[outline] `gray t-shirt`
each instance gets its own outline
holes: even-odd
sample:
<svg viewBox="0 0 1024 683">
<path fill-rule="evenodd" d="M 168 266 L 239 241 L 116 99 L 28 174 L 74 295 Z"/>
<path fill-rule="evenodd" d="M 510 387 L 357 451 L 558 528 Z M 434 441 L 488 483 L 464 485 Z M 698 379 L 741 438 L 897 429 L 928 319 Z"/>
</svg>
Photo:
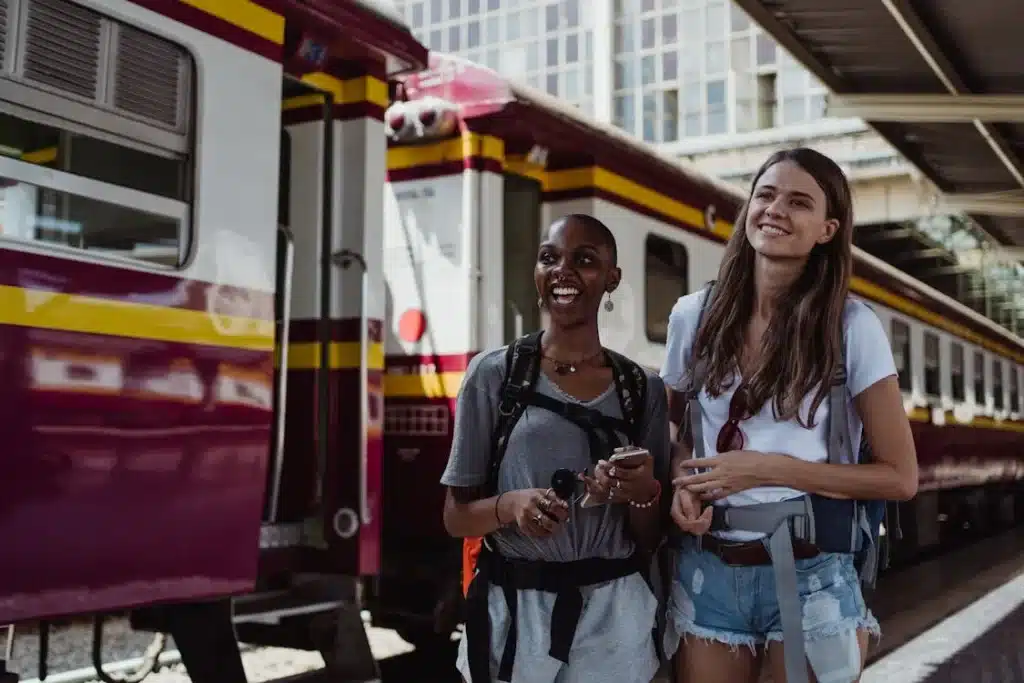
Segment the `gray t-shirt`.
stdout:
<svg viewBox="0 0 1024 683">
<path fill-rule="evenodd" d="M 650 681 L 658 665 L 652 638 L 657 601 L 642 577 L 635 575 L 584 588 L 584 607 L 567 668 L 548 655 L 550 617 L 555 595 L 534 591 L 519 591 L 518 623 L 519 637 L 513 680 L 534 683 L 585 680 L 595 683 Z M 452 449 L 441 483 L 453 487 L 476 487 L 485 483 L 501 385 L 506 371 L 505 347 L 476 355 L 469 364 L 457 401 Z M 593 467 L 587 436 L 579 427 L 543 408 L 528 406 L 513 429 L 499 473 L 498 492 L 549 487 L 552 474 L 561 467 L 579 472 Z M 631 556 L 635 546 L 628 534 L 627 505 L 619 504 L 583 509 L 575 505 L 560 531 L 547 539 L 530 538 L 511 525 L 494 534 L 497 550 L 508 557 L 563 562 L 595 557 L 619 558 Z M 667 407 L 663 380 L 648 371 L 643 446 L 651 452 L 661 479 L 667 477 L 669 454 Z M 542 371 L 534 390 L 560 400 L 581 403 L 612 417 L 623 417 L 614 385 L 590 402 L 581 402 L 563 393 Z M 492 666 L 495 670 L 505 642 L 508 615 L 500 588 L 492 586 L 490 592 Z M 457 665 L 466 681 L 470 681 L 463 638 Z"/>
</svg>

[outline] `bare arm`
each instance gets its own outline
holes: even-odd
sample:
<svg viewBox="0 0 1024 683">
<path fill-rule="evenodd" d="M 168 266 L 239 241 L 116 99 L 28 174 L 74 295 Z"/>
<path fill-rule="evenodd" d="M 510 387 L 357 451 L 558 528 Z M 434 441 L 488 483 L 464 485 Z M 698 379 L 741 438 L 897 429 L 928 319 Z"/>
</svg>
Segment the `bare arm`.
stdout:
<svg viewBox="0 0 1024 683">
<path fill-rule="evenodd" d="M 918 483 L 918 466 L 915 446 L 895 375 L 889 376 L 866 389 L 855 398 L 855 404 L 864 426 L 864 435 L 872 447 L 873 459 L 871 463 L 855 464 L 841 464 L 811 463 L 787 456 L 766 459 L 763 475 L 765 485 L 786 486 L 835 498 L 907 500 L 916 495 Z"/>
<path fill-rule="evenodd" d="M 568 516 L 568 505 L 556 497 L 552 491 L 541 489 L 526 489 L 504 492 L 495 496 L 480 499 L 481 488 L 448 487 L 443 512 L 443 520 L 447 532 L 454 537 L 483 537 L 509 524 L 517 524 L 521 531 L 529 536 L 545 537 L 555 532 Z"/>
<path fill-rule="evenodd" d="M 446 531 L 455 538 L 485 536 L 492 533 L 511 520 L 509 512 L 499 507 L 499 499 L 507 496 L 495 496 L 479 499 L 481 489 L 464 487 L 448 487 L 443 510 L 443 520 Z"/>
</svg>

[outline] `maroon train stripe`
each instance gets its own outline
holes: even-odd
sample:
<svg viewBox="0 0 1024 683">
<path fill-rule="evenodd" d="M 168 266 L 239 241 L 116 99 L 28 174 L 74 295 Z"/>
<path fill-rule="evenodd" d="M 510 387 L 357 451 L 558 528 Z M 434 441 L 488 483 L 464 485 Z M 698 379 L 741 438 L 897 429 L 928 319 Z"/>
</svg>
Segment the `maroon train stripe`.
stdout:
<svg viewBox="0 0 1024 683">
<path fill-rule="evenodd" d="M 384 121 L 385 108 L 375 102 L 361 101 L 335 105 L 333 109 L 333 120 L 340 121 L 362 119 L 366 118 L 380 121 Z M 282 123 L 286 126 L 323 120 L 323 108 L 315 105 L 310 105 L 282 111 Z"/>
<path fill-rule="evenodd" d="M 385 360 L 385 369 L 390 374 L 411 374 L 401 371 L 417 369 L 425 365 L 433 365 L 437 372 L 460 372 L 466 370 L 469 362 L 475 354 L 475 353 L 418 355 L 386 355 Z"/>
<path fill-rule="evenodd" d="M 502 163 L 498 160 L 480 156 L 471 156 L 461 159 L 432 164 L 428 164 L 396 169 L 389 169 L 387 173 L 387 181 L 392 182 L 401 182 L 413 180 L 421 180 L 436 177 L 459 174 L 467 169 L 478 171 L 485 171 L 499 174 L 505 172 Z"/>
<path fill-rule="evenodd" d="M 315 25 L 331 34 L 333 39 L 357 42 L 393 56 L 411 65 L 416 71 L 427 67 L 429 50 L 415 38 L 407 29 L 384 18 L 355 2 L 334 0 L 305 0 L 304 3 L 290 2 L 287 13 L 289 18 L 293 16 L 303 24 Z"/>
<path fill-rule="evenodd" d="M 282 62 L 283 46 L 231 23 L 178 0 L 131 0 L 135 4 L 201 31 L 278 63 Z M 276 12 L 280 11 L 278 2 L 257 2 L 262 6 Z"/>
<path fill-rule="evenodd" d="M 297 343 L 317 342 L 320 340 L 319 319 L 308 319 L 292 319 L 289 328 L 289 343 Z M 341 318 L 328 321 L 330 328 L 330 338 L 331 342 L 360 341 L 360 318 Z M 370 342 L 379 343 L 383 341 L 383 324 L 381 320 L 368 319 L 368 335 Z"/>
<path fill-rule="evenodd" d="M 117 266 L 84 262 L 73 259 L 0 248 L 0 285 L 134 303 L 139 303 L 204 312 L 211 309 L 211 299 L 214 294 L 219 312 L 230 313 L 225 308 L 237 303 L 246 311 L 242 316 L 273 320 L 274 297 L 272 293 L 235 286 L 219 285 L 183 277 L 134 270 Z"/>
</svg>

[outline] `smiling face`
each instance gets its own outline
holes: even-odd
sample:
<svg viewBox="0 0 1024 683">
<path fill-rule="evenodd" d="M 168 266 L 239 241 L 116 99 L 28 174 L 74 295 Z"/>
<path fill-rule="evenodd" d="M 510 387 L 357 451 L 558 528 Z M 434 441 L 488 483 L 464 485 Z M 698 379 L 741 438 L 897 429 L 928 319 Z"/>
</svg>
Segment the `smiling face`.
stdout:
<svg viewBox="0 0 1024 683">
<path fill-rule="evenodd" d="M 551 225 L 542 239 L 535 269 L 535 283 L 537 291 L 554 325 L 570 327 L 596 320 L 599 307 L 603 296 L 617 287 L 621 272 L 614 264 L 614 254 L 601 230 L 576 219 L 569 218 L 557 221 Z"/>
<path fill-rule="evenodd" d="M 812 176 L 793 161 L 783 160 L 769 167 L 757 181 L 748 205 L 745 233 L 750 244 L 759 256 L 781 259 L 806 259 L 816 245 L 826 243 L 834 237 L 839 227 L 839 221 L 828 217 L 829 208 L 825 193 Z"/>
</svg>

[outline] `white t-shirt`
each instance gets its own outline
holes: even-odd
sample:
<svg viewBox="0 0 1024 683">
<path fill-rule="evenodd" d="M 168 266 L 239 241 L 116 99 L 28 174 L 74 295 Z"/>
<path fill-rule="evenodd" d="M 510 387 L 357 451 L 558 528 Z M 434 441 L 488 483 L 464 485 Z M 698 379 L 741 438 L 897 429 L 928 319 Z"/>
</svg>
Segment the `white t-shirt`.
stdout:
<svg viewBox="0 0 1024 683">
<path fill-rule="evenodd" d="M 848 298 L 843 314 L 847 386 L 851 398 L 848 402 L 850 437 L 854 454 L 860 448 L 862 424 L 851 399 L 880 380 L 897 373 L 889 341 L 879 318 L 865 303 Z M 773 414 L 771 400 L 766 402 L 759 413 L 739 424 L 745 438 L 744 449 L 768 453 L 781 453 L 812 462 L 827 462 L 829 402 L 827 396 L 819 406 L 812 429 L 803 428 L 797 420 L 777 421 Z M 669 318 L 666 357 L 661 373 L 666 385 L 678 390 L 685 389 L 689 381 L 689 361 L 702 302 L 707 292 L 707 288 L 680 298 L 673 307 Z M 717 455 L 716 445 L 718 433 L 728 417 L 729 405 L 740 378 L 737 372 L 737 379 L 714 400 L 703 389 L 699 395 L 706 457 Z M 770 486 L 751 489 L 728 496 L 716 504 L 736 506 L 779 501 L 801 496 L 803 492 L 785 487 Z M 730 540 L 743 541 L 759 538 L 764 534 L 733 531 L 714 534 Z M 814 396 L 812 391 L 805 397 L 800 413 L 806 417 Z"/>
</svg>

